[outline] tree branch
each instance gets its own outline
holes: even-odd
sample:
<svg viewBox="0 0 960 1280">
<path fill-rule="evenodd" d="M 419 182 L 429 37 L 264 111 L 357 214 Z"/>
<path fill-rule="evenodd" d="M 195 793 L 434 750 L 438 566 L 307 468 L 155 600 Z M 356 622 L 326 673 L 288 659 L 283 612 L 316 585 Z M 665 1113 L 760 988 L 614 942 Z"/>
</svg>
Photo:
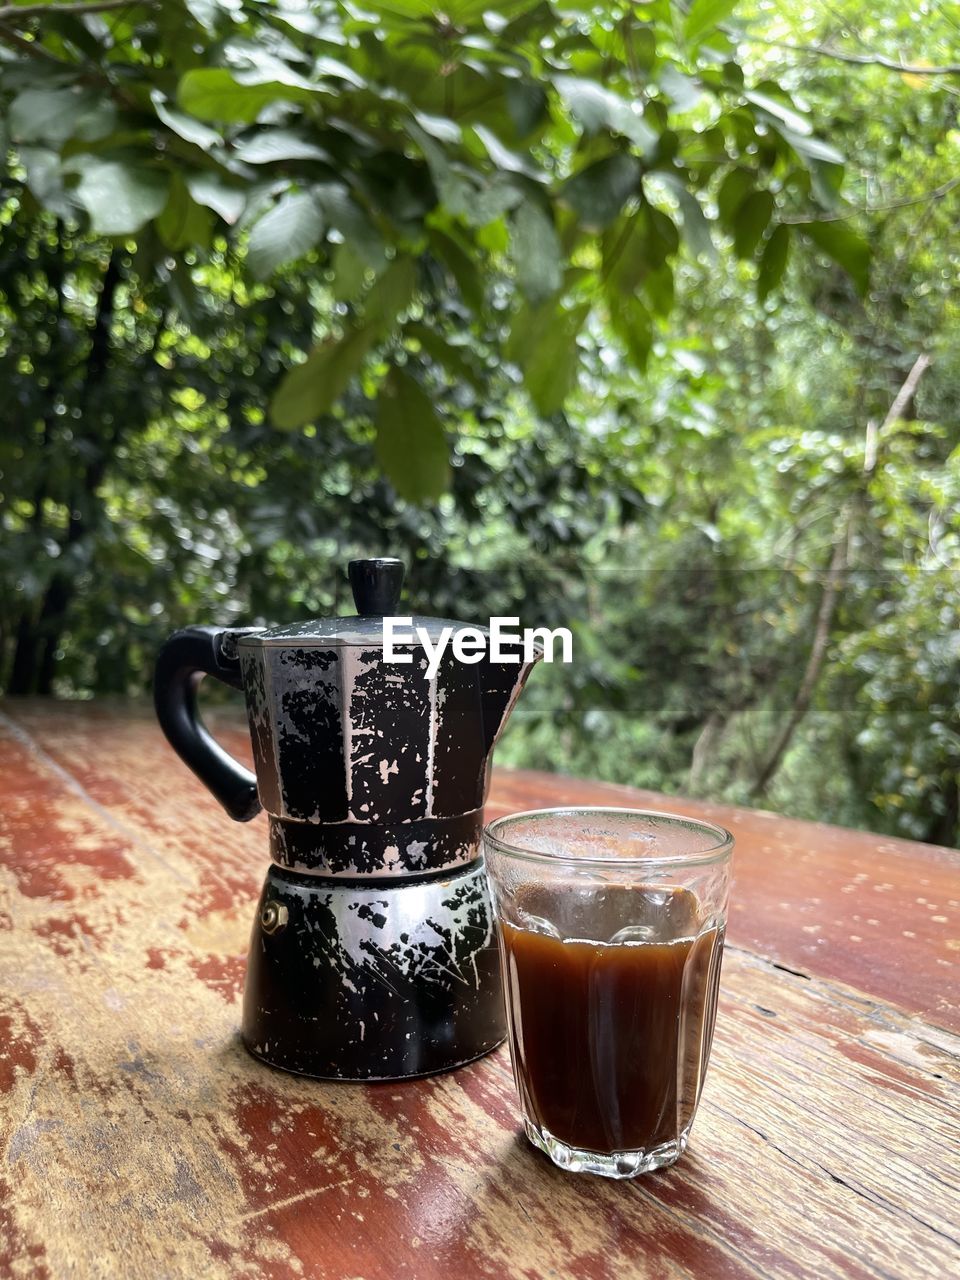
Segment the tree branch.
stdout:
<svg viewBox="0 0 960 1280">
<path fill-rule="evenodd" d="M 795 732 L 807 711 L 822 669 L 841 581 L 846 567 L 849 518 L 844 515 L 832 552 L 825 585 L 818 610 L 813 639 L 805 670 L 789 715 L 751 789 L 751 799 L 763 794 L 778 770 Z"/>
<path fill-rule="evenodd" d="M 846 504 L 839 518 L 827 577 L 817 614 L 813 639 L 804 673 L 788 717 L 751 789 L 751 799 L 764 793 L 780 766 L 797 728 L 808 710 L 824 665 L 833 617 L 847 564 L 848 549 L 854 529 L 854 506 L 852 501 Z M 921 376 L 931 362 L 930 357 L 923 352 L 917 359 L 896 395 L 879 429 L 872 423 L 866 424 L 863 473 L 868 479 L 875 469 L 877 458 L 877 445 L 880 434 L 901 418 L 916 391 Z"/>
<path fill-rule="evenodd" d="M 871 53 L 863 54 L 847 53 L 822 46 L 810 45 L 800 45 L 782 41 L 750 36 L 744 42 L 780 48 L 793 52 L 810 54 L 835 60 L 850 64 L 878 66 L 902 74 L 930 76 L 960 75 L 960 64 L 949 64 L 937 66 L 927 66 L 920 64 L 904 64 L 884 55 Z"/>
<path fill-rule="evenodd" d="M 850 209 L 844 212 L 823 214 L 815 217 L 807 215 L 785 215 L 780 221 L 800 226 L 814 221 L 821 222 L 842 221 L 858 215 L 871 215 L 913 206 L 933 203 L 943 198 L 960 185 L 960 175 L 948 180 L 936 188 L 915 197 L 905 197 L 881 204 Z"/>
<path fill-rule="evenodd" d="M 55 3 L 24 5 L 8 5 L 0 6 L 0 21 L 7 22 L 55 14 L 81 15 L 98 13 L 132 7 L 143 0 L 81 0 L 77 3 Z"/>
<path fill-rule="evenodd" d="M 929 355 L 922 353 L 915 362 L 890 407 L 879 429 L 878 435 L 882 436 L 885 431 L 895 422 L 899 420 L 915 394 L 919 380 L 932 361 Z"/>
<path fill-rule="evenodd" d="M 700 732 L 693 748 L 686 789 L 686 794 L 696 794 L 707 762 L 721 734 L 723 719 L 715 708 L 710 713 Z"/>
<path fill-rule="evenodd" d="M 64 67 L 71 65 L 63 61 L 37 41 L 26 38 L 17 32 L 0 27 L 0 41 L 20 50 L 29 56 Z"/>
</svg>

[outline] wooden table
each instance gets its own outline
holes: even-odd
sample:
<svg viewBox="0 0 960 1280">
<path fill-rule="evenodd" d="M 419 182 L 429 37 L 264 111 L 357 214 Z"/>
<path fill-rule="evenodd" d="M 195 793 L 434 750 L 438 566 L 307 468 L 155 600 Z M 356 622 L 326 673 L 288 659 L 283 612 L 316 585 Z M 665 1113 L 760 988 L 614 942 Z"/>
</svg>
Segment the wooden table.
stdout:
<svg viewBox="0 0 960 1280">
<path fill-rule="evenodd" d="M 626 1183 L 562 1174 L 522 1140 L 506 1049 L 454 1074 L 398 1085 L 334 1085 L 283 1075 L 252 1060 L 237 1042 L 238 1001 L 254 901 L 266 865 L 264 820 L 233 825 L 172 755 L 144 711 L 88 704 L 8 703 L 0 710 L 0 854 L 3 900 L 0 904 L 0 1275 L 24 1277 L 220 1278 L 368 1280 L 576 1277 L 782 1277 L 960 1277 L 960 981 L 960 853 L 946 849 L 537 773 L 497 773 L 489 813 L 571 802 L 678 806 L 730 826 L 736 836 L 735 891 L 713 1062 L 689 1151 L 674 1169 Z M 222 734 L 237 751 L 243 734 L 229 727 Z"/>
</svg>

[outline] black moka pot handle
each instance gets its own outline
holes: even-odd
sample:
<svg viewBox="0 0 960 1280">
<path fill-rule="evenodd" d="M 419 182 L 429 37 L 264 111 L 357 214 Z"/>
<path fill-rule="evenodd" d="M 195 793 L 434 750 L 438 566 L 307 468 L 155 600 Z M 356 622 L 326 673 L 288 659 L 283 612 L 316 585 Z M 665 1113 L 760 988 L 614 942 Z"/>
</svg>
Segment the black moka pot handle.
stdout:
<svg viewBox="0 0 960 1280">
<path fill-rule="evenodd" d="M 197 689 L 204 676 L 209 675 L 237 689 L 243 688 L 236 642 L 240 635 L 258 628 L 234 629 L 195 626 L 179 631 L 166 640 L 157 658 L 154 681 L 155 709 L 163 732 L 176 753 L 208 788 L 230 816 L 239 821 L 249 821 L 260 811 L 255 776 L 230 756 L 207 731 L 200 717 L 197 704 Z"/>
</svg>

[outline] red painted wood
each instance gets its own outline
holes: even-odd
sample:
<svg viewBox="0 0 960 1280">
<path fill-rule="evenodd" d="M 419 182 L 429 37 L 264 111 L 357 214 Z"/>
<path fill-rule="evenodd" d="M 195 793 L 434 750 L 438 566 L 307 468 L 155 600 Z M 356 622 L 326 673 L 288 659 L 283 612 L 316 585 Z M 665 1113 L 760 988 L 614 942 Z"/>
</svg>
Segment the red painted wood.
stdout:
<svg viewBox="0 0 960 1280">
<path fill-rule="evenodd" d="M 238 1002 L 253 904 L 266 864 L 265 823 L 232 824 L 171 754 L 144 709 L 82 704 L 7 703 L 0 719 L 0 1276 L 255 1277 L 384 1280 L 495 1276 L 546 1277 L 861 1277 L 936 1280 L 960 1273 L 959 1044 L 956 1034 L 960 855 L 953 851 L 542 774 L 497 772 L 490 813 L 562 803 L 650 804 L 704 814 L 734 829 L 738 842 L 734 907 L 714 1056 L 690 1151 L 674 1169 L 625 1185 L 561 1174 L 521 1139 L 508 1059 L 502 1051 L 458 1073 L 396 1086 L 338 1086 L 282 1075 L 249 1058 L 237 1041 Z M 237 751 L 244 734 L 214 716 Z"/>
<path fill-rule="evenodd" d="M 821 824 L 787 819 L 772 813 L 719 805 L 542 772 L 495 770 L 487 818 L 531 808 L 581 804 L 630 805 L 677 811 L 710 819 L 731 830 L 736 838 L 729 941 L 790 968 L 842 982 L 960 1032 L 960 851 Z M 50 756 L 73 775 L 99 803 L 110 807 L 129 827 L 154 840 L 183 822 L 188 812 L 197 830 L 197 854 L 207 869 L 204 890 L 211 906 L 223 906 L 240 886 L 251 895 L 259 890 L 267 854 L 263 818 L 245 826 L 228 821 L 202 786 L 177 761 L 143 709 L 56 703 L 21 704 L 16 718 Z M 211 716 L 226 746 L 250 763 L 249 738 L 236 716 Z"/>
</svg>

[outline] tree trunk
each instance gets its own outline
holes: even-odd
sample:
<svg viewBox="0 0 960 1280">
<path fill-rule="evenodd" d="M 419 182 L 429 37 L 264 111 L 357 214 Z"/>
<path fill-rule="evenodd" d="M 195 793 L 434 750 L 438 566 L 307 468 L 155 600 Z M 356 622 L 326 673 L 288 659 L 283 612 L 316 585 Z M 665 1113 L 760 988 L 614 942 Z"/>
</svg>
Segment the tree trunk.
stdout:
<svg viewBox="0 0 960 1280">
<path fill-rule="evenodd" d="M 714 709 L 705 722 L 692 751 L 691 761 L 687 784 L 687 790 L 692 794 L 696 793 L 707 762 L 722 733 L 723 721 L 719 713 Z"/>
<path fill-rule="evenodd" d="M 14 695 L 20 695 L 32 692 L 35 680 L 36 642 L 35 638 L 34 621 L 25 607 L 21 613 L 17 624 L 15 644 L 10 676 L 7 686 L 7 693 Z"/>
<path fill-rule="evenodd" d="M 41 642 L 36 687 L 38 694 L 46 696 L 51 695 L 57 657 L 66 613 L 73 594 L 72 582 L 60 573 L 51 582 L 45 597 L 38 629 Z"/>
<path fill-rule="evenodd" d="M 929 842 L 956 848 L 960 834 L 960 780 L 954 778 L 947 786 L 945 812 L 932 819 L 924 838 Z"/>
<path fill-rule="evenodd" d="M 846 565 L 847 544 L 849 535 L 849 519 L 845 516 L 841 521 L 827 573 L 827 578 L 818 610 L 813 639 L 805 671 L 786 722 L 774 744 L 751 789 L 751 798 L 756 798 L 764 792 L 777 771 L 799 725 L 807 712 L 823 666 L 840 584 Z"/>
<path fill-rule="evenodd" d="M 32 694 L 49 695 L 52 691 L 57 655 L 68 611 L 75 592 L 74 581 L 63 572 L 55 572 L 49 583 L 38 613 L 24 611 L 21 615 L 8 692 L 17 695 Z M 109 348 L 116 290 L 121 279 L 120 251 L 114 248 L 105 271 L 97 306 L 85 376 L 78 399 L 82 423 L 87 424 L 95 391 L 104 383 L 109 366 Z M 103 480 L 115 441 L 103 440 L 97 456 L 85 468 L 70 502 L 71 511 L 62 550 L 75 545 L 89 530 L 99 487 Z"/>
</svg>

